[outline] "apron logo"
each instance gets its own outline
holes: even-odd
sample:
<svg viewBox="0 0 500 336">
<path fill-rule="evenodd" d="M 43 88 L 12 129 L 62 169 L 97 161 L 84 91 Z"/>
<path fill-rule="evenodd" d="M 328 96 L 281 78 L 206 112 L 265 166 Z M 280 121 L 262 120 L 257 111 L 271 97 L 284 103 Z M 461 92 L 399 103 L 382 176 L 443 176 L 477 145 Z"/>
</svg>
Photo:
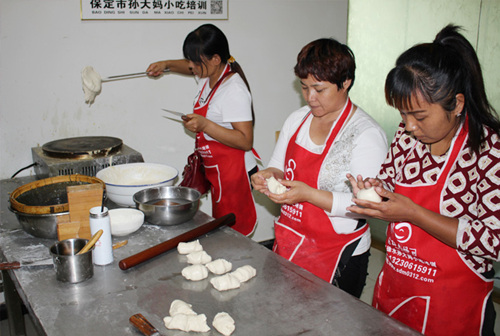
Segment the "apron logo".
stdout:
<svg viewBox="0 0 500 336">
<path fill-rule="evenodd" d="M 403 223 L 398 223 L 394 225 L 394 235 L 397 240 L 401 243 L 406 243 L 411 237 L 412 233 L 412 229 L 410 224 L 405 222 Z"/>
<path fill-rule="evenodd" d="M 293 159 L 289 159 L 286 165 L 285 166 L 285 178 L 288 180 L 293 181 L 294 179 L 294 171 L 296 168 L 296 163 Z"/>
</svg>

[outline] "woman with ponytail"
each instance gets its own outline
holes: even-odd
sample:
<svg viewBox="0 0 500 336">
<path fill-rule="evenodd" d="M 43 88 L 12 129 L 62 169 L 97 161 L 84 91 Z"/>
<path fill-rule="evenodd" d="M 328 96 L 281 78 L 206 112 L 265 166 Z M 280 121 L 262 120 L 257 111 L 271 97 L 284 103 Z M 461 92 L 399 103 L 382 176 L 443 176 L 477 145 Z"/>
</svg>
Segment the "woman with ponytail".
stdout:
<svg viewBox="0 0 500 336">
<path fill-rule="evenodd" d="M 249 176 L 258 170 L 253 150 L 253 135 L 254 115 L 250 90 L 248 83 L 242 69 L 230 53 L 227 38 L 221 30 L 212 24 L 205 24 L 188 34 L 184 42 L 183 51 L 185 59 L 160 61 L 150 65 L 147 70 L 149 76 L 158 77 L 167 69 L 171 72 L 194 76 L 198 78 L 198 90 L 194 100 L 193 113 L 183 117 L 184 128 L 196 134 L 196 149 L 202 157 L 206 176 L 211 185 L 212 215 L 217 218 L 231 212 L 235 214 L 236 221 L 232 228 L 247 236 L 254 232 L 257 218 Z"/>
<path fill-rule="evenodd" d="M 500 261 L 500 122 L 486 95 L 480 65 L 475 51 L 456 26 L 449 25 L 440 31 L 433 42 L 416 45 L 402 54 L 386 78 L 385 93 L 387 104 L 399 110 L 402 120 L 386 159 L 377 178 L 349 177 L 355 191 L 373 186 L 384 202 L 376 203 L 355 199 L 355 205 L 347 208 L 352 212 L 377 218 L 390 222 L 387 232 L 386 248 L 387 256 L 374 291 L 373 306 L 426 335 L 494 335 L 495 313 L 491 297 L 494 276 L 493 261 Z"/>
</svg>

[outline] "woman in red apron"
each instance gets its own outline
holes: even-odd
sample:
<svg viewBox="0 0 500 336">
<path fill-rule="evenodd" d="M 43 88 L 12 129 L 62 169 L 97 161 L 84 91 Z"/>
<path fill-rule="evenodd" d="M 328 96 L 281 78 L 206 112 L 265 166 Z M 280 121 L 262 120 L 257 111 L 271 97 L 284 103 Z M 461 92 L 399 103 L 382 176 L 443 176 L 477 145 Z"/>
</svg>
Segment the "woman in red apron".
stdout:
<svg viewBox="0 0 500 336">
<path fill-rule="evenodd" d="M 355 63 L 352 53 L 348 47 L 332 39 L 320 39 L 307 44 L 299 54 L 295 72 L 301 82 L 303 94 L 308 106 L 293 113 L 285 122 L 268 168 L 254 175 L 251 180 L 255 188 L 268 196 L 273 201 L 281 205 L 281 214 L 275 223 L 275 252 L 326 281 L 333 283 L 354 296 L 360 296 L 365 283 L 370 243 L 369 229 L 366 221 L 345 217 L 345 207 L 349 204 L 352 194 L 346 183 L 345 173 L 351 169 L 368 172 L 377 172 L 387 150 L 387 142 L 383 131 L 363 110 L 352 104 L 347 94 L 354 78 Z M 270 192 L 267 181 L 272 175 L 289 189 L 281 195 Z M 342 198 L 346 201 L 339 214 L 333 214 L 334 207 L 342 203 Z M 366 163 L 364 153 L 371 156 L 371 163 Z"/>
<path fill-rule="evenodd" d="M 231 213 L 235 213 L 236 221 L 232 228 L 245 235 L 251 235 L 254 231 L 257 219 L 249 176 L 257 170 L 253 148 L 253 109 L 249 87 L 242 69 L 230 54 L 227 40 L 222 31 L 212 24 L 204 24 L 186 36 L 183 47 L 185 60 L 170 60 L 157 62 L 150 65 L 147 71 L 150 76 L 160 76 L 165 69 L 182 74 L 194 75 L 200 79 L 193 113 L 183 117 L 183 122 L 186 129 L 196 133 L 196 149 L 202 156 L 206 176 L 211 185 L 212 216 L 218 217 Z"/>
<path fill-rule="evenodd" d="M 391 146 L 388 157 L 376 179 L 349 176 L 354 190 L 372 186 L 386 200 L 380 203 L 353 200 L 358 205 L 347 208 L 352 212 L 371 216 L 391 222 L 388 228 L 386 244 L 386 260 L 375 287 L 373 306 L 426 335 L 493 335 L 495 314 L 491 298 L 494 272 L 491 261 L 500 259 L 500 144 L 499 140 L 500 122 L 487 101 L 480 67 L 474 50 L 470 44 L 458 31 L 458 27 L 446 26 L 436 37 L 434 42 L 415 46 L 402 54 L 387 77 L 385 90 L 387 102 L 400 111 L 403 121 Z"/>
</svg>

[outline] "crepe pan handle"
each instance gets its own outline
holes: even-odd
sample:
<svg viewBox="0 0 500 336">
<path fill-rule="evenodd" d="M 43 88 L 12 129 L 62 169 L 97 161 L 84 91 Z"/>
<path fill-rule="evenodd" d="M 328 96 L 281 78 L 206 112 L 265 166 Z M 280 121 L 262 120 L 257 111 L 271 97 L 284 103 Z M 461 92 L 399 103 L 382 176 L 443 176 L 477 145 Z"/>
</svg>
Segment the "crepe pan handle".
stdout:
<svg viewBox="0 0 500 336">
<path fill-rule="evenodd" d="M 213 220 L 176 237 L 156 245 L 143 251 L 124 259 L 119 262 L 120 269 L 125 270 L 130 268 L 155 257 L 163 253 L 176 247 L 181 242 L 188 242 L 209 232 L 221 226 L 226 225 L 231 226 L 235 221 L 235 216 L 232 212 L 228 214 Z"/>
</svg>

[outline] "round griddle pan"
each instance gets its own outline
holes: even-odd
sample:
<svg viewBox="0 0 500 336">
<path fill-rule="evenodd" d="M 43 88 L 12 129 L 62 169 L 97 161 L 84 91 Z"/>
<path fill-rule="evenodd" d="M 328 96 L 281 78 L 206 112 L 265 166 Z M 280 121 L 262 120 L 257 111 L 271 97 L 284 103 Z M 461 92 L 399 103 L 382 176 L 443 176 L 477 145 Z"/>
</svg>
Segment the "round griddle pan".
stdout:
<svg viewBox="0 0 500 336">
<path fill-rule="evenodd" d="M 95 157 L 106 156 L 117 152 L 121 147 L 123 143 L 121 139 L 113 137 L 101 136 L 85 136 L 83 137 L 76 137 L 57 140 L 46 143 L 42 147 L 43 152 L 47 155 L 52 157 L 65 158 Z"/>
</svg>

